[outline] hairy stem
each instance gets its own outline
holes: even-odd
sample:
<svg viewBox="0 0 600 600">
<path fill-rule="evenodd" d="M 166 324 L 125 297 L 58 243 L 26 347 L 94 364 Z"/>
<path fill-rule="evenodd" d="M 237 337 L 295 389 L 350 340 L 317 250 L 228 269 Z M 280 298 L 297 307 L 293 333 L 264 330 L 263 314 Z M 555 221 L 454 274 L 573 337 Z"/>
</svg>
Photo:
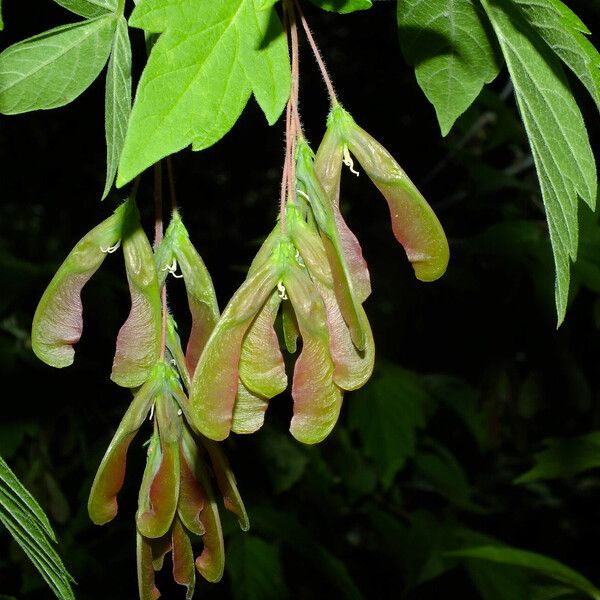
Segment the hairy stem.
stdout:
<svg viewBox="0 0 600 600">
<path fill-rule="evenodd" d="M 306 35 L 319 68 L 328 91 L 329 98 L 332 106 L 338 105 L 338 100 L 326 67 L 320 51 L 311 31 L 305 16 L 298 0 L 293 0 Z"/>
</svg>

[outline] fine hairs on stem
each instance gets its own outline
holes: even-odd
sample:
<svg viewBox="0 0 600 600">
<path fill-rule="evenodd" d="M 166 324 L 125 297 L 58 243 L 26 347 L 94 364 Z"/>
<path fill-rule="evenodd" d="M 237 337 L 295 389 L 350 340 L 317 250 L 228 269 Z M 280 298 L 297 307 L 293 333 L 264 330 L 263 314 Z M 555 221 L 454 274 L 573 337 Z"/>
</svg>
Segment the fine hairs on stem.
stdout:
<svg viewBox="0 0 600 600">
<path fill-rule="evenodd" d="M 298 135 L 302 135 L 302 132 L 298 109 L 299 85 L 299 47 L 296 17 L 293 3 L 289 0 L 284 3 L 284 26 L 288 33 L 291 50 L 291 72 L 292 70 L 290 97 L 286 109 L 286 150 L 282 178 L 280 202 L 280 221 L 282 233 L 286 232 L 286 205 L 288 196 L 295 200 L 295 148 Z"/>
<path fill-rule="evenodd" d="M 293 0 L 296 9 L 315 58 L 320 70 L 327 89 L 332 107 L 338 105 L 337 97 L 320 51 L 311 31 L 305 16 L 300 5 L 299 0 Z"/>
</svg>

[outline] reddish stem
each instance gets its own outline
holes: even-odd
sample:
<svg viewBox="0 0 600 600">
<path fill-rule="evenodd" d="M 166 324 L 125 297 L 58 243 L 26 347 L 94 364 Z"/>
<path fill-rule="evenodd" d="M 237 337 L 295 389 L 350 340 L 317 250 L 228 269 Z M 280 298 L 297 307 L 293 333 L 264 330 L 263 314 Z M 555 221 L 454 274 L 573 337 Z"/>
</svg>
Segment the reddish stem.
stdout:
<svg viewBox="0 0 600 600">
<path fill-rule="evenodd" d="M 311 31 L 305 16 L 300 5 L 299 0 L 293 0 L 299 15 L 301 22 L 315 58 L 320 70 L 327 89 L 332 106 L 336 106 L 338 102 L 336 94 L 320 51 Z"/>
</svg>

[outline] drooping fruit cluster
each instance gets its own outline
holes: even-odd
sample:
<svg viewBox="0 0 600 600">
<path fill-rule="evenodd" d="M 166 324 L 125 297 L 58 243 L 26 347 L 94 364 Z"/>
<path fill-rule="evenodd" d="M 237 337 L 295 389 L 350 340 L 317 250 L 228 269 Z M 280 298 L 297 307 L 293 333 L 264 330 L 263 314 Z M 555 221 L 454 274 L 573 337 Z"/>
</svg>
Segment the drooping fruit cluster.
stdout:
<svg viewBox="0 0 600 600">
<path fill-rule="evenodd" d="M 360 127 L 338 103 L 309 29 L 300 16 L 329 88 L 332 104 L 325 133 L 315 156 L 303 135 L 298 110 L 298 45 L 294 3 L 285 3 L 292 53 L 292 86 L 286 117 L 286 147 L 279 220 L 255 256 L 245 280 L 220 315 L 210 275 L 194 246 L 175 206 L 163 236 L 162 201 L 156 202 L 156 238 L 153 250 L 143 230 L 133 196 L 79 242 L 63 263 L 42 297 L 33 322 L 32 341 L 35 354 L 52 366 L 63 367 L 73 363 L 73 346 L 83 333 L 81 290 L 109 254 L 122 245 L 131 298 L 131 312 L 118 334 L 111 380 L 132 390 L 133 400 L 116 431 L 97 472 L 88 501 L 89 516 L 97 524 L 105 524 L 117 515 L 117 496 L 124 482 L 127 450 L 147 419 L 152 422 L 136 517 L 139 592 L 142 600 L 159 598 L 153 573 L 162 567 L 164 556 L 171 551 L 174 581 L 187 587 L 187 599 L 193 595 L 196 570 L 209 581 L 219 581 L 224 567 L 223 537 L 211 479 L 215 478 L 226 508 L 236 514 L 243 530 L 248 529 L 248 519 L 225 455 L 216 443 L 233 433 L 253 433 L 262 427 L 269 401 L 289 388 L 282 346 L 295 357 L 291 386 L 293 413 L 290 429 L 295 439 L 308 444 L 320 442 L 331 432 L 339 417 L 344 392 L 363 387 L 373 371 L 375 352 L 373 336 L 363 305 L 371 292 L 369 272 L 359 243 L 340 212 L 341 175 L 344 164 L 356 175 L 352 156 L 388 202 L 394 235 L 403 246 L 419 280 L 434 281 L 444 273 L 449 259 L 448 243 L 438 219 L 421 194 L 386 149 Z M 174 316 L 167 310 L 167 275 L 183 278 L 193 323 L 184 353 Z M 194 562 L 190 536 L 200 536 L 204 548 Z"/>
</svg>

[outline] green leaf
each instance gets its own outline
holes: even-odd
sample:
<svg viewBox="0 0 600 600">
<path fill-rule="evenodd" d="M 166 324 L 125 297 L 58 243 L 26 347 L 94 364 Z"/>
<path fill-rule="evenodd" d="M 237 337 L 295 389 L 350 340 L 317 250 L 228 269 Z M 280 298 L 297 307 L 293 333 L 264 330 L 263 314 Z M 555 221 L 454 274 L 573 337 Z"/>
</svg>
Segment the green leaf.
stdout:
<svg viewBox="0 0 600 600">
<path fill-rule="evenodd" d="M 369 383 L 351 398 L 349 412 L 349 427 L 358 433 L 367 456 L 371 457 L 376 465 L 384 486 L 390 486 L 397 472 L 402 469 L 406 460 L 415 453 L 417 431 L 426 424 L 425 407 L 432 401 L 415 374 L 391 365 L 385 365 Z"/>
<path fill-rule="evenodd" d="M 472 500 L 474 491 L 463 468 L 452 453 L 446 448 L 440 444 L 435 444 L 433 451 L 420 451 L 415 457 L 414 462 L 416 475 L 424 480 L 438 493 L 444 497 L 451 503 L 463 509 L 481 513 L 482 508 Z"/>
<path fill-rule="evenodd" d="M 563 439 L 551 438 L 544 440 L 544 449 L 534 455 L 534 466 L 529 470 L 515 479 L 514 483 L 527 483 L 542 479 L 551 479 L 572 477 L 580 472 L 600 467 L 600 432 L 594 432 L 571 439 Z"/>
<path fill-rule="evenodd" d="M 4 24 L 2 14 L 2 1 L 0 0 L 0 30 L 3 30 L 4 28 Z"/>
<path fill-rule="evenodd" d="M 0 112 L 4 114 L 16 114 L 39 109 L 51 109 L 68 104 L 85 91 L 98 76 L 108 58 L 117 21 L 112 14 L 94 19 L 59 27 L 25 40 L 9 47 L 0 54 Z"/>
<path fill-rule="evenodd" d="M 277 600 L 289 597 L 284 578 L 281 560 L 277 548 L 254 535 L 237 536 L 228 544 L 227 553 L 227 569 L 231 582 L 234 600 Z"/>
<path fill-rule="evenodd" d="M 309 0 L 315 5 L 327 11 L 343 14 L 351 13 L 356 11 L 369 9 L 372 5 L 372 0 Z"/>
<path fill-rule="evenodd" d="M 103 200 L 108 194 L 114 181 L 124 144 L 131 108 L 132 85 L 131 64 L 131 49 L 126 19 L 121 14 L 118 18 L 107 74 L 105 97 L 105 130 L 107 150 L 107 171 L 105 187 L 103 193 Z"/>
<path fill-rule="evenodd" d="M 496 32 L 513 82 L 517 101 L 529 140 L 540 184 L 548 221 L 556 268 L 555 298 L 559 324 L 563 321 L 566 310 L 570 278 L 570 260 L 576 260 L 578 240 L 577 197 L 581 197 L 592 209 L 595 204 L 597 184 L 595 163 L 582 115 L 570 90 L 560 63 L 549 49 L 507 0 L 481 0 Z"/>
<path fill-rule="evenodd" d="M 78 15 L 88 18 L 93 18 L 117 11 L 118 0 L 53 0 L 58 4 L 70 11 Z"/>
<path fill-rule="evenodd" d="M 551 48 L 584 84 L 592 96 L 600 111 L 600 54 L 590 41 L 584 36 L 591 33 L 575 13 L 559 0 L 514 0 L 530 24 Z"/>
<path fill-rule="evenodd" d="M 466 548 L 446 553 L 450 556 L 479 559 L 530 569 L 544 575 L 562 582 L 596 600 L 600 598 L 600 592 L 587 578 L 556 560 L 537 553 L 508 547 L 490 546 L 480 546 L 476 547 Z"/>
<path fill-rule="evenodd" d="M 278 118 L 289 96 L 290 74 L 286 40 L 274 9 L 270 11 L 257 9 L 258 0 L 228 0 L 216 3 L 187 0 L 145 0 L 138 5 L 132 14 L 130 24 L 161 35 L 152 50 L 137 91 L 116 185 L 122 186 L 147 167 L 166 155 L 180 150 L 192 143 L 195 150 L 207 148 L 227 133 L 238 119 L 252 91 L 271 124 Z"/>
<path fill-rule="evenodd" d="M 497 76 L 500 66 L 494 41 L 480 6 L 472 0 L 399 0 L 397 7 L 397 16 L 401 48 L 407 61 L 414 66 L 417 80 L 423 91 L 435 108 L 441 131 L 444 136 L 448 133 L 456 120 L 478 96 L 484 84 L 491 82 Z"/>
<path fill-rule="evenodd" d="M 37 502 L 10 469 L 4 460 L 0 457 L 0 521 L 6 528 L 34 564 L 57 598 L 64 600 L 73 600 L 74 596 L 71 587 L 72 578 L 66 570 L 60 558 L 50 544 L 49 539 L 56 542 L 56 537 L 45 514 Z"/>
</svg>

